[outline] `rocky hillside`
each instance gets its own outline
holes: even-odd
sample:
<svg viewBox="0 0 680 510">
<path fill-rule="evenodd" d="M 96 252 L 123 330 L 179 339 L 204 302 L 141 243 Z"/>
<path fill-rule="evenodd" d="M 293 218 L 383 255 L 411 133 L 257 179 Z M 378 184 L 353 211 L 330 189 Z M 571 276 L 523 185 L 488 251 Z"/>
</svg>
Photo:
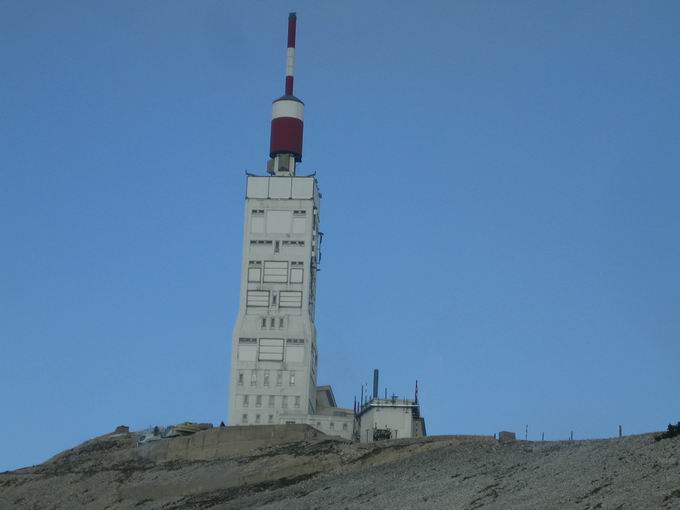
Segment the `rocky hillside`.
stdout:
<svg viewBox="0 0 680 510">
<path fill-rule="evenodd" d="M 267 508 L 272 509 L 479 509 L 680 509 L 680 437 L 655 441 L 653 435 L 630 436 L 618 439 L 563 442 L 517 442 L 501 444 L 487 437 L 440 436 L 417 440 L 401 440 L 369 445 L 353 444 L 331 437 L 319 437 L 203 459 L 191 454 L 159 459 L 150 454 L 155 445 L 137 447 L 134 433 L 97 437 L 38 466 L 0 474 L 0 509 L 123 509 L 150 510 Z"/>
</svg>

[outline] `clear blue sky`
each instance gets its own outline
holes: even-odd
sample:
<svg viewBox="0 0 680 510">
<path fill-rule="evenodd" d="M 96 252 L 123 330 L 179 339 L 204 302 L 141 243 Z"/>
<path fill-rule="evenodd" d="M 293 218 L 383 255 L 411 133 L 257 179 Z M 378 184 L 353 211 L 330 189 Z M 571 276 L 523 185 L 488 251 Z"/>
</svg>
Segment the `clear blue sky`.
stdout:
<svg viewBox="0 0 680 510">
<path fill-rule="evenodd" d="M 318 291 L 320 382 L 332 384 L 340 404 L 348 406 L 377 366 L 390 392 L 411 395 L 417 377 L 429 433 L 491 433 L 506 429 L 548 439 L 609 437 L 621 423 L 626 434 L 657 430 L 680 418 L 680 30 L 680 3 L 673 1 L 446 1 L 438 2 L 14 1 L 0 0 L 0 470 L 30 465 L 123 423 L 135 429 L 187 420 L 220 422 L 226 415 L 230 336 L 237 309 L 243 219 L 244 171 L 263 172 L 267 158 L 271 101 L 283 92 L 287 12 L 298 11 L 297 93 L 306 103 L 304 174 L 316 171 L 322 191 L 323 258 Z"/>
</svg>

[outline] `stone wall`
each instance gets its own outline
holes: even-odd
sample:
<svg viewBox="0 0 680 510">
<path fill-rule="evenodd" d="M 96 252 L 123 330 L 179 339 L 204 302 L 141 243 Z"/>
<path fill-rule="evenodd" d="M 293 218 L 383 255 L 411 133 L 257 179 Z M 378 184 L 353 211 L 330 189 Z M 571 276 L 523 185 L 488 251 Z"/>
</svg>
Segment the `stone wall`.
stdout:
<svg viewBox="0 0 680 510">
<path fill-rule="evenodd" d="M 178 460 L 212 460 L 246 453 L 254 449 L 290 442 L 314 439 L 326 435 L 311 426 L 302 424 L 289 424 L 285 425 L 233 426 L 212 429 L 199 432 L 190 436 L 170 438 L 142 445 L 137 448 L 137 454 L 143 458 L 158 462 Z"/>
</svg>

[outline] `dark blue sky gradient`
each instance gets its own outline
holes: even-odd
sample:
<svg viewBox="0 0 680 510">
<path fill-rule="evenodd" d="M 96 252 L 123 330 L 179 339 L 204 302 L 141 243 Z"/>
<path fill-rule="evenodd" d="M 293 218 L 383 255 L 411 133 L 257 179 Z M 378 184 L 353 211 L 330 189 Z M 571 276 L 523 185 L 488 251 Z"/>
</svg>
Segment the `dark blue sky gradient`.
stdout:
<svg viewBox="0 0 680 510">
<path fill-rule="evenodd" d="M 390 393 L 411 396 L 417 377 L 429 433 L 489 434 L 505 429 L 549 439 L 601 437 L 654 430 L 680 419 L 680 175 L 680 3 L 671 1 L 252 2 L 200 1 L 0 1 L 0 470 L 38 463 L 64 449 L 125 423 L 135 429 L 187 420 L 220 422 L 226 415 L 230 337 L 237 310 L 243 221 L 244 171 L 263 172 L 267 158 L 271 101 L 283 92 L 287 12 L 298 12 L 296 94 L 306 102 L 304 173 L 317 172 L 322 192 L 323 257 L 318 290 L 320 383 L 332 383 L 339 402 L 347 407 L 377 366 Z"/>
</svg>

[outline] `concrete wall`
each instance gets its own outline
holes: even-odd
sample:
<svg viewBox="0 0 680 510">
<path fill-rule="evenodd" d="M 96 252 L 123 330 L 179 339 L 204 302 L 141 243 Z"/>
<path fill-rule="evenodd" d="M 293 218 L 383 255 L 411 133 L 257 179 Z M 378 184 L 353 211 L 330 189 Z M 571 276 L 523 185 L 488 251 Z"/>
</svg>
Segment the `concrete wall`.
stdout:
<svg viewBox="0 0 680 510">
<path fill-rule="evenodd" d="M 413 437 L 417 438 L 422 437 L 427 437 L 425 422 L 424 417 L 419 417 L 417 418 L 413 418 Z"/>
<path fill-rule="evenodd" d="M 282 416 L 280 420 L 284 423 L 293 420 L 297 423 L 302 423 L 307 424 L 327 435 L 340 437 L 347 440 L 351 440 L 354 426 L 354 417 L 351 415 L 340 416 L 320 415 L 292 416 Z"/>
<path fill-rule="evenodd" d="M 142 445 L 137 448 L 137 455 L 158 462 L 177 460 L 210 460 L 243 454 L 254 449 L 289 442 L 315 439 L 326 435 L 311 426 L 302 424 L 284 425 L 234 426 L 206 430 L 189 436 L 170 438 Z"/>
</svg>

